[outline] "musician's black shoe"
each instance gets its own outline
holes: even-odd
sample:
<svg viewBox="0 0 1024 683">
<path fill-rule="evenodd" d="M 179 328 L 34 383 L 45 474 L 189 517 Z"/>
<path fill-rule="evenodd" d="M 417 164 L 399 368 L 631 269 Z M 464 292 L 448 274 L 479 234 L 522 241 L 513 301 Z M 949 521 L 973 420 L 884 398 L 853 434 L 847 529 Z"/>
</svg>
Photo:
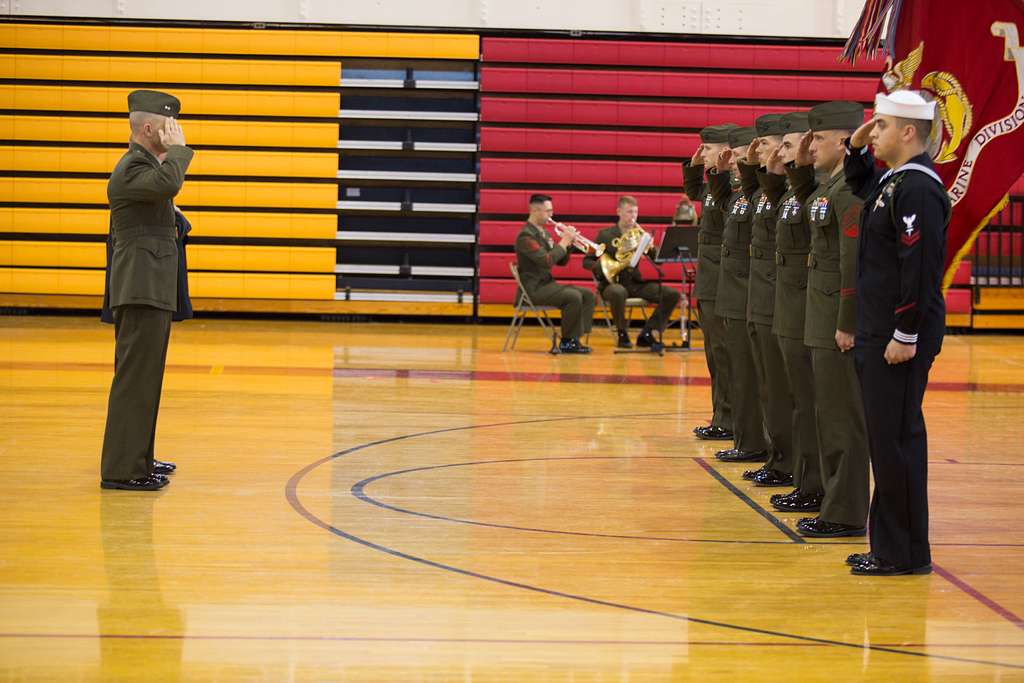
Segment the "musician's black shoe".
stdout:
<svg viewBox="0 0 1024 683">
<path fill-rule="evenodd" d="M 168 475 L 173 474 L 176 470 L 176 463 L 154 460 L 152 472 L 153 474 L 164 475 Z"/>
<path fill-rule="evenodd" d="M 755 486 L 764 487 L 772 487 L 791 486 L 793 483 L 793 475 L 772 469 L 769 469 L 752 478 L 752 480 Z"/>
<path fill-rule="evenodd" d="M 865 559 L 861 562 L 851 565 L 851 573 L 856 575 L 869 576 L 890 576 L 914 574 L 915 575 L 923 575 L 932 573 L 932 566 L 930 563 L 919 567 L 901 567 L 888 562 L 869 553 L 865 554 Z"/>
<path fill-rule="evenodd" d="M 853 536 L 865 536 L 867 532 L 866 528 L 862 526 L 855 526 L 837 523 L 828 522 L 818 517 L 813 518 L 806 518 L 799 520 L 796 526 L 799 533 L 804 536 L 824 538 L 829 538 Z"/>
<path fill-rule="evenodd" d="M 734 438 L 734 434 L 729 430 L 716 426 L 706 426 L 698 429 L 695 434 L 699 439 L 706 440 L 731 440 Z"/>
<path fill-rule="evenodd" d="M 734 448 L 716 452 L 715 457 L 724 462 L 765 462 L 768 456 L 766 451 L 744 451 Z"/>
<path fill-rule="evenodd" d="M 577 338 L 567 337 L 562 339 L 559 345 L 560 352 L 564 354 L 589 354 L 592 349 L 588 346 L 582 345 Z"/>
<path fill-rule="evenodd" d="M 140 491 L 153 491 L 161 489 L 169 483 L 168 477 L 160 475 L 150 475 L 126 481 L 101 480 L 101 488 Z"/>
<path fill-rule="evenodd" d="M 617 335 L 617 347 L 624 349 L 631 349 L 633 345 L 630 339 L 628 332 L 624 330 L 618 330 Z"/>
<path fill-rule="evenodd" d="M 772 507 L 781 512 L 815 512 L 820 511 L 822 496 L 819 494 L 805 494 L 798 489 L 790 494 L 782 495 L 778 498 L 771 496 L 770 501 Z"/>
<path fill-rule="evenodd" d="M 637 338 L 636 342 L 636 346 L 642 348 L 650 348 L 655 346 L 658 342 L 648 328 L 644 328 Z"/>
<path fill-rule="evenodd" d="M 767 465 L 763 465 L 762 467 L 756 470 L 747 470 L 743 472 L 742 477 L 743 479 L 748 481 L 755 480 L 757 476 L 770 471 Z"/>
</svg>

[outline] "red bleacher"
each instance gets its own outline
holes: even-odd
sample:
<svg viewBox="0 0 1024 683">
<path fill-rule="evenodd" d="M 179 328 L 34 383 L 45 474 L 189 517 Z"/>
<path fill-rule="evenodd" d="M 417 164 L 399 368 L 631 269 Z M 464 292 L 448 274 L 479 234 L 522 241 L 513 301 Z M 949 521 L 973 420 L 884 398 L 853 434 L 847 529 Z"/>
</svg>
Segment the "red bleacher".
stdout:
<svg viewBox="0 0 1024 683">
<path fill-rule="evenodd" d="M 509 152 L 559 154 L 569 156 L 587 155 L 602 156 L 658 157 L 680 159 L 691 156 L 699 143 L 698 135 L 589 130 L 565 130 L 514 128 L 493 128 L 483 127 L 480 131 L 480 152 Z M 529 182 L 529 177 L 524 177 L 523 182 Z"/>
<path fill-rule="evenodd" d="M 479 213 L 484 214 L 525 215 L 531 193 L 538 192 L 552 196 L 556 215 L 573 216 L 605 216 L 611 221 L 614 217 L 618 199 L 622 193 L 614 192 L 562 190 L 551 190 L 540 187 L 533 189 L 480 189 Z M 675 208 L 682 194 L 681 190 L 675 193 L 632 193 L 639 203 L 642 213 L 652 217 L 669 218 L 674 214 Z"/>
<path fill-rule="evenodd" d="M 742 125 L 753 125 L 757 116 L 768 113 L 784 113 L 793 110 L 791 106 L 763 106 L 635 101 L 612 101 L 585 99 L 525 99 L 494 96 L 484 96 L 481 101 L 481 122 L 582 125 L 691 128 L 696 129 L 727 121 Z"/>
<path fill-rule="evenodd" d="M 484 158 L 480 164 L 480 181 L 486 183 L 517 183 L 527 178 L 532 182 L 544 184 L 593 185 L 615 185 L 639 187 L 650 186 L 670 187 L 678 191 L 683 182 L 681 164 L 677 162 L 640 162 L 580 160 Z"/>
<path fill-rule="evenodd" d="M 548 94 L 613 95 L 621 97 L 682 97 L 717 99 L 774 100 L 801 100 L 822 101 L 840 99 L 866 102 L 873 100 L 878 81 L 875 77 L 831 77 L 821 76 L 651 72 L 631 71 L 553 69 L 530 67 L 485 67 L 481 68 L 480 87 L 482 92 L 502 92 Z"/>
<path fill-rule="evenodd" d="M 689 68 L 786 70 L 799 71 L 841 71 L 879 74 L 884 68 L 882 60 L 861 61 L 854 65 L 836 61 L 840 50 L 835 47 L 762 45 L 739 45 L 671 42 L 667 43 L 636 41 L 550 40 L 507 38 L 484 38 L 482 45 L 483 60 L 488 62 L 607 65 Z"/>
</svg>

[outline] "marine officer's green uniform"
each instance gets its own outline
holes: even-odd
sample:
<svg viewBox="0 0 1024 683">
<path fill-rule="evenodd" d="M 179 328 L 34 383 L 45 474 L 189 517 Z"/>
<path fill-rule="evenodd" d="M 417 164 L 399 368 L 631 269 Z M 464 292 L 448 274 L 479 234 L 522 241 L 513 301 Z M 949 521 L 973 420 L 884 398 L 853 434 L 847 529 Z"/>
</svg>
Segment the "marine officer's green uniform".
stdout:
<svg viewBox="0 0 1024 683">
<path fill-rule="evenodd" d="M 866 525 L 869 500 L 869 453 L 859 380 L 856 373 L 853 354 L 840 351 L 835 340 L 837 329 L 853 334 L 856 330 L 856 292 L 858 228 L 862 203 L 850 190 L 841 166 L 837 173 L 821 179 L 804 208 L 807 213 L 811 237 L 804 341 L 811 348 L 816 397 L 818 438 L 824 494 L 819 517 L 822 522 L 860 528 Z M 863 108 L 856 103 L 836 101 L 816 106 L 808 113 L 811 132 L 838 130 L 853 131 L 863 123 Z"/>
<path fill-rule="evenodd" d="M 108 482 L 123 482 L 146 477 L 152 472 L 154 438 L 172 316 L 177 304 L 178 257 L 173 199 L 179 192 L 194 151 L 183 145 L 169 146 L 163 164 L 142 145 L 133 142 L 114 168 L 107 187 L 111 216 L 110 302 L 115 324 L 115 372 L 110 392 L 101 463 L 101 479 Z M 175 97 L 154 91 L 133 91 L 129 96 L 129 112 L 141 111 L 177 118 L 181 104 Z"/>
<path fill-rule="evenodd" d="M 703 164 L 692 164 L 688 160 L 683 162 L 684 190 L 688 197 L 702 200 L 698 239 L 699 243 L 696 279 L 693 294 L 697 301 L 698 316 L 704 340 L 705 355 L 712 382 L 712 393 L 713 415 L 710 426 L 733 431 L 733 420 L 729 389 L 729 364 L 724 342 L 724 325 L 716 310 L 719 265 L 721 257 L 722 233 L 724 229 L 724 214 L 711 193 L 709 184 L 705 182 L 705 168 Z M 700 136 L 702 143 L 728 143 L 728 134 L 735 124 L 722 124 L 701 129 Z"/>
</svg>

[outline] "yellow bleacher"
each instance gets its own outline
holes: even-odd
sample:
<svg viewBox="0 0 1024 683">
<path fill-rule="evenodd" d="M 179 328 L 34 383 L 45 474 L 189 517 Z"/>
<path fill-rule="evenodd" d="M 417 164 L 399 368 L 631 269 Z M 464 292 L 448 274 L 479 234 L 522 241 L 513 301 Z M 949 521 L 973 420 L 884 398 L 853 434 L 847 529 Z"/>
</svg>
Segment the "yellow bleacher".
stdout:
<svg viewBox="0 0 1024 683">
<path fill-rule="evenodd" d="M 112 52 L 154 52 L 176 54 L 226 54 L 371 57 L 421 59 L 452 59 L 475 60 L 480 57 L 479 36 L 423 33 L 231 29 L 53 25 L 52 24 L 0 24 L 0 43 L 25 49 L 51 49 Z"/>
</svg>

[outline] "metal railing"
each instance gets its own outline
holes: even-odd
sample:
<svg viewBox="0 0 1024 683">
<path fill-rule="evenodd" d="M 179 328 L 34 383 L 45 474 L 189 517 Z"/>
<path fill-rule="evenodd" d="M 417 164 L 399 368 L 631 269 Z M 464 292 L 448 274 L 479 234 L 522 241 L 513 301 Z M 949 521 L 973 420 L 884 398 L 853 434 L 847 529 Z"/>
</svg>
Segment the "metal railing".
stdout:
<svg viewBox="0 0 1024 683">
<path fill-rule="evenodd" d="M 972 284 L 981 286 L 1024 287 L 1024 196 L 1011 197 L 1006 208 L 994 217 L 988 226 L 979 234 L 971 251 L 972 269 Z"/>
</svg>

